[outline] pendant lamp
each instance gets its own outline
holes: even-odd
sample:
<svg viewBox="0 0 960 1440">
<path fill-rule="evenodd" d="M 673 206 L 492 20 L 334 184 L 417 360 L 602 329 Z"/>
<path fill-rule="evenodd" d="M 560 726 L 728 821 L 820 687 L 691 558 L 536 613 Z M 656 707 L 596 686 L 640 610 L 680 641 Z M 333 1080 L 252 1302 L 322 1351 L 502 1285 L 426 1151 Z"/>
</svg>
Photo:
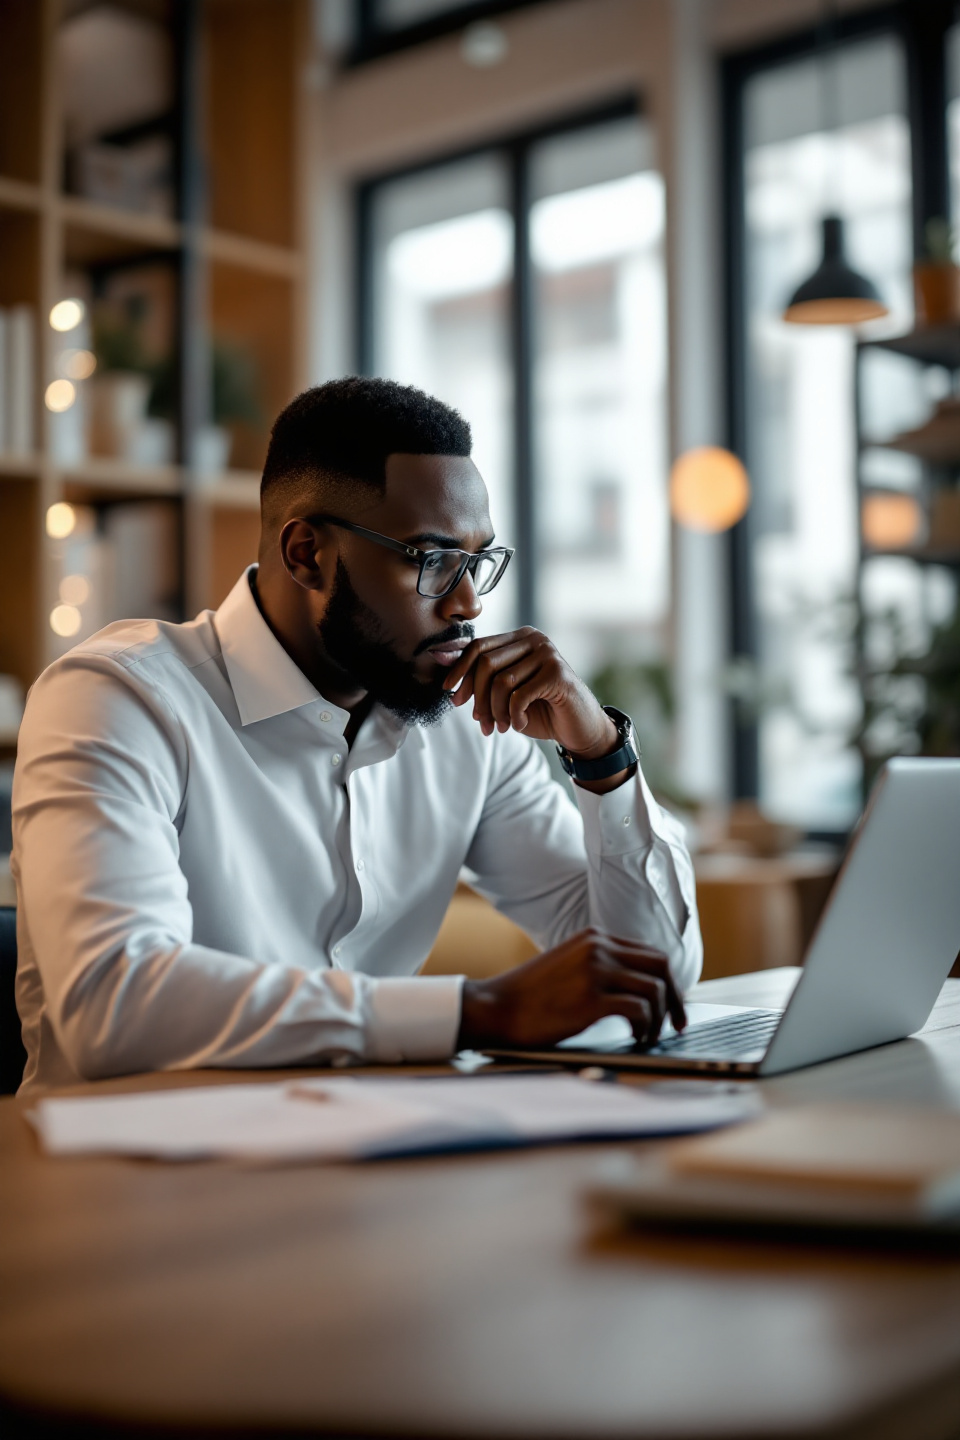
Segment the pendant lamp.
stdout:
<svg viewBox="0 0 960 1440">
<path fill-rule="evenodd" d="M 856 325 L 885 316 L 889 312 L 873 283 L 850 267 L 845 258 L 843 244 L 843 221 L 834 215 L 823 218 L 823 257 L 817 270 L 795 290 L 783 314 L 783 319 L 791 323 L 826 325 Z"/>
<path fill-rule="evenodd" d="M 838 214 L 828 214 L 823 219 L 823 255 L 818 269 L 794 291 L 783 313 L 783 319 L 789 323 L 821 325 L 856 325 L 886 316 L 889 312 L 872 282 L 851 268 L 844 256 L 843 223 Z M 821 100 L 825 132 L 835 135 L 838 113 L 838 92 L 835 0 L 827 0 L 826 24 L 821 30 L 818 58 L 821 84 Z M 834 169 L 834 186 L 837 177 Z"/>
</svg>

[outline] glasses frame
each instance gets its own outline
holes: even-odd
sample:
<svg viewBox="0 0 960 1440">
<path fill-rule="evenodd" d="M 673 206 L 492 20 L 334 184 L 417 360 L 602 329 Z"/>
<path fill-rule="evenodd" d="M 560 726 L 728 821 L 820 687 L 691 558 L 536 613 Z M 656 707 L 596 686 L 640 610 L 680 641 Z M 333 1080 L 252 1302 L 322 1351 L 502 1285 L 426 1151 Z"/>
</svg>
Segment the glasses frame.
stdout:
<svg viewBox="0 0 960 1440">
<path fill-rule="evenodd" d="M 356 534 L 419 563 L 417 592 L 426 598 L 435 599 L 443 598 L 457 588 L 468 569 L 474 579 L 478 562 L 485 557 L 506 557 L 493 584 L 477 594 L 489 594 L 501 580 L 516 550 L 511 547 L 495 547 L 474 552 L 467 552 L 454 547 L 426 550 L 397 540 L 348 521 L 326 514 L 318 514 L 305 517 L 308 523 L 316 524 L 323 523 L 330 524 Z M 461 559 L 455 578 L 439 595 L 421 589 L 425 567 L 429 560 L 436 555 L 459 555 Z"/>
</svg>

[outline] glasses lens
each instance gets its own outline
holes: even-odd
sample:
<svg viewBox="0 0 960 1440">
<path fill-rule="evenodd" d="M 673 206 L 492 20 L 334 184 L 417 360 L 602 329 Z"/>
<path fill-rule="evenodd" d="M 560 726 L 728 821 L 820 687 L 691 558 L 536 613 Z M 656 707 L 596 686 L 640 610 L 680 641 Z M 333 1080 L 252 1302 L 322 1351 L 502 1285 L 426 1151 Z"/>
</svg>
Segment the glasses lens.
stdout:
<svg viewBox="0 0 960 1440">
<path fill-rule="evenodd" d="M 438 550 L 429 552 L 423 560 L 418 587 L 421 594 L 432 597 L 441 597 L 455 584 L 464 561 L 463 551 L 455 550 L 446 551 Z"/>
<path fill-rule="evenodd" d="M 478 595 L 484 595 L 493 589 L 501 578 L 509 558 L 507 551 L 495 551 L 493 552 L 483 552 L 478 556 L 474 572 L 474 583 Z"/>
</svg>

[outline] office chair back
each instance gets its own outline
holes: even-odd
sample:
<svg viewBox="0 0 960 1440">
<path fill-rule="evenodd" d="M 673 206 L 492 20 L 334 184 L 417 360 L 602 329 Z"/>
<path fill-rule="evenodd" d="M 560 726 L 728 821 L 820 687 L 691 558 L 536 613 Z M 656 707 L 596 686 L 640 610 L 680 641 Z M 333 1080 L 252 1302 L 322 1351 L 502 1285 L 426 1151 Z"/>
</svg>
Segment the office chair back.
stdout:
<svg viewBox="0 0 960 1440">
<path fill-rule="evenodd" d="M 20 1020 L 15 1001 L 15 980 L 17 964 L 16 909 L 11 907 L 0 907 L 0 1094 L 13 1094 L 20 1085 L 26 1060 L 26 1054 L 22 1041 Z"/>
</svg>

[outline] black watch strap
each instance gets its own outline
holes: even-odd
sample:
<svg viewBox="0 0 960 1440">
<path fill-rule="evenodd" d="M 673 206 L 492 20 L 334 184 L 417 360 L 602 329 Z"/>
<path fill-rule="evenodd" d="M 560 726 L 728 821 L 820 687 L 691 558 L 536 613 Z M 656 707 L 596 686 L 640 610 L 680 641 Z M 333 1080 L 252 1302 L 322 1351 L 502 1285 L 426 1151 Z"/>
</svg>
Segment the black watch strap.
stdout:
<svg viewBox="0 0 960 1440">
<path fill-rule="evenodd" d="M 630 717 L 612 706 L 602 706 L 603 710 L 616 723 L 621 739 L 621 746 L 611 754 L 595 760 L 578 759 L 563 747 L 557 745 L 557 752 L 562 766 L 566 773 L 576 780 L 591 781 L 605 779 L 637 764 L 640 754 L 640 749 Z"/>
</svg>

